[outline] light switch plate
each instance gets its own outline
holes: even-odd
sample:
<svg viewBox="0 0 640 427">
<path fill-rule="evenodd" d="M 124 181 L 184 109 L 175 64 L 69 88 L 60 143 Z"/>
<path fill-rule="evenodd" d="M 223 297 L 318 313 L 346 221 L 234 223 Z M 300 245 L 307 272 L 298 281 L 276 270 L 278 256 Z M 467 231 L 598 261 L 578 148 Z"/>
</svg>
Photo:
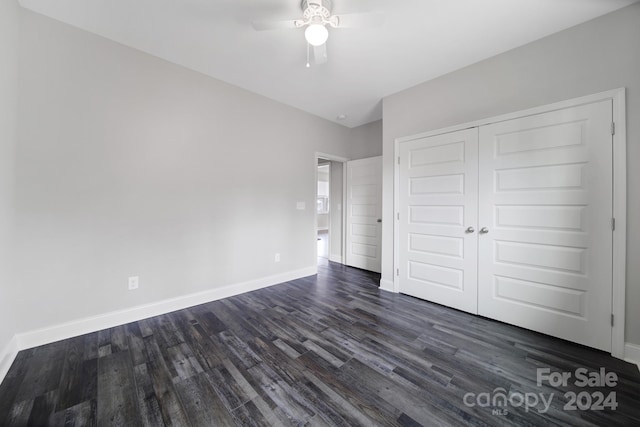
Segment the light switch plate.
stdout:
<svg viewBox="0 0 640 427">
<path fill-rule="evenodd" d="M 305 202 L 297 202 L 296 207 L 297 210 L 304 210 L 306 209 L 306 205 Z"/>
</svg>

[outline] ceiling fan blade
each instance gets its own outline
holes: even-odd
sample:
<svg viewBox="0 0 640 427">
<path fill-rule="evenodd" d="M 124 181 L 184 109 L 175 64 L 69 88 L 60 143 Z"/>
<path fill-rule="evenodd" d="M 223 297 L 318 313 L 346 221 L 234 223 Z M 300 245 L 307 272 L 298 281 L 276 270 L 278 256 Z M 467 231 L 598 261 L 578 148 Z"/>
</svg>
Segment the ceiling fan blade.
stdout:
<svg viewBox="0 0 640 427">
<path fill-rule="evenodd" d="M 333 16 L 335 22 L 330 22 L 330 25 L 335 28 L 364 28 L 379 27 L 384 23 L 385 17 L 382 12 L 367 12 L 365 13 L 360 13 L 337 15 Z"/>
<path fill-rule="evenodd" d="M 323 44 L 319 46 L 315 46 L 313 50 L 314 60 L 316 65 L 320 65 L 326 63 L 328 58 L 327 53 L 326 43 Z"/>
<path fill-rule="evenodd" d="M 280 21 L 256 21 L 252 22 L 252 26 L 255 30 L 260 31 L 269 30 L 290 29 L 294 29 L 299 28 L 298 24 L 299 20 L 284 20 Z"/>
</svg>

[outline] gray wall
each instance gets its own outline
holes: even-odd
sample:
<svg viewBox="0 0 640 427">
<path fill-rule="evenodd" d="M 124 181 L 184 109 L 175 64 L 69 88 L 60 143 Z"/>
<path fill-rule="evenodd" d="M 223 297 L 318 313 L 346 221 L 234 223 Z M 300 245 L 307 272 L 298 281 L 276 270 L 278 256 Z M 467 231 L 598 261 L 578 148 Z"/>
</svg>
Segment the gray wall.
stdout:
<svg viewBox="0 0 640 427">
<path fill-rule="evenodd" d="M 19 332 L 307 267 L 315 266 L 315 151 L 348 158 L 350 130 L 162 60 L 27 11 L 21 11 L 20 45 L 19 142 L 16 169 L 16 266 L 20 281 L 16 305 L 28 315 L 21 319 Z M 140 290 L 127 291 L 127 276 L 140 275 Z M 304 211 L 295 210 L 297 200 L 307 203 Z M 274 263 L 274 253 L 281 253 L 281 263 Z"/>
<path fill-rule="evenodd" d="M 370 157 L 374 157 L 382 155 L 383 120 L 379 120 L 374 122 L 373 122 L 351 129 L 350 142 L 351 149 L 350 154 L 350 159 L 361 159 Z"/>
<path fill-rule="evenodd" d="M 13 191 L 14 151 L 17 136 L 17 120 L 16 116 L 18 63 L 17 48 L 18 22 L 18 7 L 16 1 L 0 1 L 0 356 L 16 330 L 13 308 L 13 283 L 10 270 L 11 262 L 9 258 L 11 253 L 12 243 Z"/>
<path fill-rule="evenodd" d="M 329 214 L 318 214 L 317 217 L 317 230 L 320 231 L 325 231 L 329 229 Z"/>
<path fill-rule="evenodd" d="M 628 174 L 627 301 L 626 337 L 628 342 L 640 344 L 640 265 L 637 261 L 640 257 L 640 168 L 634 167 L 640 158 L 640 2 L 631 6 L 433 80 L 386 98 L 383 102 L 384 135 L 383 186 L 384 218 L 393 218 L 393 150 L 394 138 L 401 137 L 563 100 L 621 87 L 627 87 Z M 393 280 L 393 238 L 392 221 L 383 221 L 383 280 Z"/>
</svg>

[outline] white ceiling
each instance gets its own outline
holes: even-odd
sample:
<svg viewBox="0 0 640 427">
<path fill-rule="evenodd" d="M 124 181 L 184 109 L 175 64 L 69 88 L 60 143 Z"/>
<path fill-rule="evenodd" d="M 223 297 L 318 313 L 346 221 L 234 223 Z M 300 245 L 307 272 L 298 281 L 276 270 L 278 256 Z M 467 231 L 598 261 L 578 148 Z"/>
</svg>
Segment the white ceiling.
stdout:
<svg viewBox="0 0 640 427">
<path fill-rule="evenodd" d="M 631 4 L 637 0 L 334 0 L 333 14 L 373 11 L 383 12 L 385 18 L 383 26 L 366 29 L 331 29 L 327 46 L 329 59 L 327 64 L 306 68 L 306 44 L 302 29 L 257 32 L 251 27 L 251 21 L 295 19 L 301 16 L 300 0 L 19 0 L 23 7 L 211 76 L 335 122 L 338 115 L 345 114 L 349 117 L 339 123 L 351 127 L 381 119 L 381 98 L 420 83 Z"/>
</svg>

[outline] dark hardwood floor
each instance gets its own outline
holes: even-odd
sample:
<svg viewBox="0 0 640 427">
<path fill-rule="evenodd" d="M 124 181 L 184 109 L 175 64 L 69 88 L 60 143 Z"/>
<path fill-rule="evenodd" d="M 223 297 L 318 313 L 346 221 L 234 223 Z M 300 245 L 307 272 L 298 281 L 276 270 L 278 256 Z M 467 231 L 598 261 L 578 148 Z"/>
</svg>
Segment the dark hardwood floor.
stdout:
<svg viewBox="0 0 640 427">
<path fill-rule="evenodd" d="M 627 426 L 640 425 L 640 377 L 637 367 L 594 350 L 401 295 L 387 293 L 377 289 L 378 275 L 322 261 L 318 276 L 301 279 L 258 291 L 20 352 L 0 389 L 0 424 L 5 425 L 123 426 L 330 425 L 394 426 L 443 425 L 574 425 Z M 602 368 L 617 375 L 615 387 L 578 387 L 575 383 L 578 368 L 593 376 Z M 550 372 L 568 372 L 573 375 L 566 386 L 537 385 L 537 368 L 550 368 Z M 571 391 L 580 396 L 577 403 L 584 409 L 614 391 L 617 408 L 611 410 L 614 400 L 609 399 L 604 410 L 564 410 L 571 402 Z M 547 411 L 543 399 L 552 401 Z M 526 398 L 532 406 L 521 405 Z"/>
</svg>

